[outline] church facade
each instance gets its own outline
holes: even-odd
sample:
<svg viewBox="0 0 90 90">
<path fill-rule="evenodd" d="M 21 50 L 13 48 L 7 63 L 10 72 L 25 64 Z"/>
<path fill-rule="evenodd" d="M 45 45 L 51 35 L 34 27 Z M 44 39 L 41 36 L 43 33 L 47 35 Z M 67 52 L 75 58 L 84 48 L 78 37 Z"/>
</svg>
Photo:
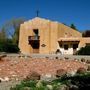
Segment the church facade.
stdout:
<svg viewBox="0 0 90 90">
<path fill-rule="evenodd" d="M 45 19 L 37 17 L 33 19 L 25 22 L 22 25 L 21 23 L 20 29 L 19 42 L 19 46 L 21 53 L 26 54 L 31 54 L 35 53 L 44 54 L 53 54 L 57 53 L 64 54 L 75 54 L 77 50 L 78 50 L 82 47 L 83 47 L 88 44 L 89 46 L 90 42 L 90 38 L 84 38 L 82 37 L 82 33 L 80 33 L 80 32 L 73 29 L 61 23 L 55 22 L 57 21 L 52 21 Z"/>
</svg>

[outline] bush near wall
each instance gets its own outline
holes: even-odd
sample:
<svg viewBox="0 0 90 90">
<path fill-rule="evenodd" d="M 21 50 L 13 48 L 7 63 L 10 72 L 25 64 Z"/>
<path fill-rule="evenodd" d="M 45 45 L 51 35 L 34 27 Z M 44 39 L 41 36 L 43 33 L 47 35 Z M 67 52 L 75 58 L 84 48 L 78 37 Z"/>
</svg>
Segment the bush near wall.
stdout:
<svg viewBox="0 0 90 90">
<path fill-rule="evenodd" d="M 0 40 L 0 52 L 15 53 L 19 52 L 19 50 L 18 46 L 14 44 L 10 41 L 7 40 L 7 41 L 2 42 L 4 41 L 1 42 Z"/>
<path fill-rule="evenodd" d="M 84 46 L 86 47 L 82 47 L 77 53 L 79 55 L 90 55 L 90 46 Z"/>
<path fill-rule="evenodd" d="M 22 83 L 15 86 L 16 87 L 11 87 L 10 90 L 90 90 L 90 73 L 89 72 L 85 72 L 87 73 L 77 74 L 75 76 L 71 76 L 67 77 L 69 76 L 64 76 L 54 80 L 50 81 L 46 82 L 48 81 L 44 81 L 38 80 L 40 81 L 36 80 L 29 80 L 28 82 L 28 80 L 20 82 Z"/>
</svg>

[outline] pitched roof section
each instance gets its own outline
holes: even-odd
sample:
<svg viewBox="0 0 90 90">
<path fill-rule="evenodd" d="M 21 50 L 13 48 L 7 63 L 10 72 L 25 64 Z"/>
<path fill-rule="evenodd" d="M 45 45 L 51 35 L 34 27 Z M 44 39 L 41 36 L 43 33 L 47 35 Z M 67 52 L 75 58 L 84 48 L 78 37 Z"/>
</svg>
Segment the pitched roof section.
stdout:
<svg viewBox="0 0 90 90">
<path fill-rule="evenodd" d="M 82 34 L 80 32 L 74 29 L 70 28 L 70 27 L 65 25 L 62 23 L 56 22 L 58 21 L 53 21 L 51 20 L 38 17 L 36 17 L 28 21 L 24 22 L 24 24 L 25 24 L 29 23 L 34 22 L 32 23 L 35 27 L 42 25 L 41 24 L 44 25 L 47 23 L 52 22 L 58 25 L 60 25 L 60 27 L 61 27 L 64 32 L 68 33 L 72 33 L 71 31 L 72 29 L 73 33 L 77 33 L 76 34 L 76 36 L 80 36 L 81 38 Z M 42 24 L 42 23 L 43 23 L 44 24 Z M 38 25 L 36 25 L 36 24 L 37 24 Z M 62 28 L 62 27 L 63 27 L 64 28 Z M 74 34 L 74 36 L 75 36 L 75 35 Z M 35 25 L 34 25 L 34 24 L 35 24 Z"/>
<path fill-rule="evenodd" d="M 39 17 L 36 17 L 32 19 L 24 22 L 25 23 L 33 21 L 43 21 L 48 22 L 52 22 L 56 23 L 61 24 L 72 29 L 72 28 L 64 24 L 57 21 L 55 21 L 43 18 Z M 73 30 L 75 30 L 74 28 Z"/>
<path fill-rule="evenodd" d="M 51 22 L 52 22 L 60 24 L 59 22 L 50 20 L 48 19 L 37 17 L 36 17 L 32 19 L 24 22 L 25 23 L 33 21 L 38 21 L 36 20 L 40 21 Z"/>
</svg>

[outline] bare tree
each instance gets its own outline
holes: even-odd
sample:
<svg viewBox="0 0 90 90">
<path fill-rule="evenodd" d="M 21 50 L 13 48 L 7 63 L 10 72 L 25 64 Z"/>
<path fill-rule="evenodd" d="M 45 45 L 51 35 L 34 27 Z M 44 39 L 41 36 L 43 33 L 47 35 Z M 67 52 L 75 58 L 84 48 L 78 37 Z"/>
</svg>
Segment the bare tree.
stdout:
<svg viewBox="0 0 90 90">
<path fill-rule="evenodd" d="M 14 44 L 18 44 L 19 36 L 20 24 L 22 24 L 25 20 L 23 18 L 19 18 L 17 19 L 13 19 L 8 22 L 6 22 L 2 28 L 3 31 L 3 28 L 5 32 L 7 37 L 10 39 L 12 39 L 12 40 Z"/>
</svg>

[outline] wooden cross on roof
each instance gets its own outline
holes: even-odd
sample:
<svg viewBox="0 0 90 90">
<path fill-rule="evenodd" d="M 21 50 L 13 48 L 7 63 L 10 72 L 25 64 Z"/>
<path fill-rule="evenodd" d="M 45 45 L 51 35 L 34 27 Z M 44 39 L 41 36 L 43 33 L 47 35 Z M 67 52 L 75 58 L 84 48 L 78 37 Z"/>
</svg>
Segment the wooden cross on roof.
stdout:
<svg viewBox="0 0 90 90">
<path fill-rule="evenodd" d="M 36 13 L 37 17 L 39 17 L 39 10 L 37 10 Z"/>
</svg>

